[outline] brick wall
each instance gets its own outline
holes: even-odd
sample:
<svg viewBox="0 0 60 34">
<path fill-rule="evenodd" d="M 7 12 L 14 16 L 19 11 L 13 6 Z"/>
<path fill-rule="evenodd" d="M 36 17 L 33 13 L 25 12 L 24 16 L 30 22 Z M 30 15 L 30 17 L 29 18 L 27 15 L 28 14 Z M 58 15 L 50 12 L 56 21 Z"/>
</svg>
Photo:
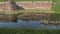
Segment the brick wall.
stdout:
<svg viewBox="0 0 60 34">
<path fill-rule="evenodd" d="M 23 7 L 25 9 L 40 9 L 47 10 L 51 10 L 51 8 L 52 2 L 16 2 L 17 5 Z M 9 6 L 11 5 L 7 2 L 5 3 L 2 2 L 2 4 L 0 1 L 0 11 L 11 11 L 13 9 Z"/>
<path fill-rule="evenodd" d="M 52 2 L 25 2 L 27 3 L 23 2 L 17 2 L 17 5 L 21 6 L 26 9 L 40 9 L 47 10 L 51 10 L 51 8 Z"/>
</svg>

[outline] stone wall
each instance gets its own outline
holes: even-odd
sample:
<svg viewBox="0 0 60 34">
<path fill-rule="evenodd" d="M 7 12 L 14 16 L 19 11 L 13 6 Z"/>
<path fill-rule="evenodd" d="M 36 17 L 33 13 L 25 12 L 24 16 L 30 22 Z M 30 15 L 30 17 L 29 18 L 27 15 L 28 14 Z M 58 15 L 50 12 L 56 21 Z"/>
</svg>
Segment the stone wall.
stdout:
<svg viewBox="0 0 60 34">
<path fill-rule="evenodd" d="M 51 10 L 51 8 L 52 2 L 17 2 L 17 5 L 20 6 L 21 6 L 26 9 L 40 9 L 47 10 Z"/>
<path fill-rule="evenodd" d="M 18 6 L 23 8 L 26 9 L 38 9 L 41 10 L 39 9 L 47 10 L 51 10 L 51 8 L 52 2 L 48 2 L 44 1 L 45 2 L 16 2 L 16 6 L 17 4 Z M 11 11 L 12 9 L 12 8 L 9 3 L 10 2 L 0 2 L 0 11 Z"/>
<path fill-rule="evenodd" d="M 0 11 L 10 11 L 11 10 L 10 5 L 10 4 L 6 2 L 7 3 L 0 3 Z"/>
</svg>

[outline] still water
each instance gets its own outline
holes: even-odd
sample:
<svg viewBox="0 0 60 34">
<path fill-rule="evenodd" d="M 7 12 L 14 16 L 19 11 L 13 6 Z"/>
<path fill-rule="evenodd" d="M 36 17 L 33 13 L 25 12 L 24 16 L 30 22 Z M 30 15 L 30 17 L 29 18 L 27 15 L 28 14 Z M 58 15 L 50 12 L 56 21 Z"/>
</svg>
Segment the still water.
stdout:
<svg viewBox="0 0 60 34">
<path fill-rule="evenodd" d="M 40 23 L 42 22 L 38 21 L 34 20 L 36 21 L 33 20 L 27 20 L 29 21 L 21 20 L 17 20 L 17 22 L 8 22 L 10 23 L 6 22 L 0 22 L 0 28 L 7 28 L 5 27 L 10 28 L 32 28 L 45 29 L 60 29 L 60 25 L 57 25 L 57 26 L 53 24 L 51 24 L 45 25 Z"/>
</svg>

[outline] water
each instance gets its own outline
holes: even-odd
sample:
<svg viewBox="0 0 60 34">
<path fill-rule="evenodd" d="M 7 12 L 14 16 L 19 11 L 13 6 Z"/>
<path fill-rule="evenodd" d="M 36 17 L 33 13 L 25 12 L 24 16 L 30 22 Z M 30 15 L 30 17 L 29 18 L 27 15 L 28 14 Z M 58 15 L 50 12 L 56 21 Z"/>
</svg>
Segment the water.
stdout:
<svg viewBox="0 0 60 34">
<path fill-rule="evenodd" d="M 7 28 L 5 27 L 10 28 L 31 28 L 44 29 L 60 29 L 60 25 L 57 25 L 57 26 L 53 24 L 51 24 L 45 25 L 40 23 L 42 22 L 38 21 L 30 20 L 29 21 L 21 20 L 17 20 L 17 22 L 15 23 L 11 22 L 7 23 L 9 22 L 0 22 L 0 28 Z"/>
</svg>

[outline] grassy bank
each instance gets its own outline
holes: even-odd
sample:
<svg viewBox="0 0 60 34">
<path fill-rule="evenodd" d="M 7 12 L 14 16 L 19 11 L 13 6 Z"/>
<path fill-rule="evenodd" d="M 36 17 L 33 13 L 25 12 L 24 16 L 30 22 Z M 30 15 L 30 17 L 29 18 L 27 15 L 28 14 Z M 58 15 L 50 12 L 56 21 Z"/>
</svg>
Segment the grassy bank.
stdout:
<svg viewBox="0 0 60 34">
<path fill-rule="evenodd" d="M 47 30 L 35 29 L 12 29 L 4 28 L 0 28 L 0 34 L 60 34 L 60 30 Z"/>
</svg>

